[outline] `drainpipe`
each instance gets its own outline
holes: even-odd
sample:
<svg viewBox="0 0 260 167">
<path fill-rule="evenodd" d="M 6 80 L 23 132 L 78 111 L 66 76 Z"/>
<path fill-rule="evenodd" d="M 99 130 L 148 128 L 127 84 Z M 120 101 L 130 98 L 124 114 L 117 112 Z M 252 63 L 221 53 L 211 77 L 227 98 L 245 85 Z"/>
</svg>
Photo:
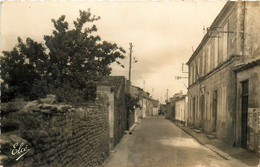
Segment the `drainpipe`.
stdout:
<svg viewBox="0 0 260 167">
<path fill-rule="evenodd" d="M 245 58 L 245 23 L 246 15 L 245 17 L 246 13 L 246 1 L 241 2 L 243 3 L 243 32 L 242 36 L 243 44 L 242 49 L 243 59 L 242 59 L 244 62 Z"/>
<path fill-rule="evenodd" d="M 243 30 L 242 35 L 242 41 L 243 39 L 242 44 L 242 62 L 244 62 L 246 58 L 245 57 L 245 28 L 246 12 L 246 1 L 241 2 L 243 3 L 243 9 L 242 7 L 243 13 L 243 17 L 242 32 Z M 237 132 L 237 110 L 238 100 L 237 102 L 239 95 L 238 97 L 237 90 L 237 73 L 235 74 L 236 76 L 235 80 L 236 94 L 236 99 L 235 104 L 236 108 L 235 109 L 234 126 L 234 140 L 233 147 L 237 146 L 237 142 L 236 138 Z M 240 60 L 241 62 L 241 59 Z"/>
</svg>

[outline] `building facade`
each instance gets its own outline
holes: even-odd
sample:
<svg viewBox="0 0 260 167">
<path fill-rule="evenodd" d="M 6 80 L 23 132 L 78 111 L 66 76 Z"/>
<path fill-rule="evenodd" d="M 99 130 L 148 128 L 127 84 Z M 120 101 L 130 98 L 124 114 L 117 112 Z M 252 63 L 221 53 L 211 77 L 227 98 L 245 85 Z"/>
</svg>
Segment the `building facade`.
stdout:
<svg viewBox="0 0 260 167">
<path fill-rule="evenodd" d="M 260 2 L 256 2 L 236 1 L 234 2 L 228 1 L 212 24 L 207 30 L 206 34 L 199 45 L 194 52 L 187 63 L 189 67 L 188 107 L 188 125 L 200 129 L 206 133 L 215 135 L 218 138 L 231 144 L 248 148 L 247 139 L 248 134 L 246 130 L 248 127 L 248 114 L 242 114 L 241 107 L 238 103 L 240 98 L 238 93 L 241 89 L 241 82 L 246 80 L 243 76 L 250 78 L 250 75 L 259 78 L 258 67 L 250 70 L 256 71 L 252 75 L 250 71 L 243 71 L 238 70 L 234 71 L 239 64 L 243 64 L 249 60 L 259 58 L 260 48 Z M 251 91 L 259 85 L 259 79 L 256 78 L 252 83 Z M 252 94 L 251 100 L 255 99 L 257 94 Z M 254 107 L 259 108 L 259 104 L 254 103 Z M 248 106 L 244 106 L 246 109 Z"/>
<path fill-rule="evenodd" d="M 153 108 L 152 115 L 154 116 L 158 116 L 159 112 L 159 109 L 160 105 L 158 100 L 156 100 L 152 99 L 153 104 Z"/>
<path fill-rule="evenodd" d="M 138 98 L 139 99 L 139 103 L 138 104 L 140 105 L 140 109 L 138 106 L 135 110 L 134 116 L 135 120 L 133 121 L 137 122 L 142 118 L 143 118 L 142 108 L 143 106 L 143 90 L 140 88 L 136 86 L 131 85 L 130 88 L 130 95 L 135 98 Z"/>
<path fill-rule="evenodd" d="M 98 97 L 102 97 L 103 96 L 107 98 L 108 99 L 109 119 L 108 118 L 109 124 L 109 134 L 110 140 L 109 145 L 110 149 L 113 149 L 119 142 L 127 129 L 127 124 L 128 120 L 127 115 L 125 104 L 125 97 L 127 84 L 126 80 L 124 76 L 106 76 L 100 79 L 102 80 L 97 84 L 97 93 Z"/>
<path fill-rule="evenodd" d="M 175 100 L 175 120 L 176 120 L 184 124 L 186 124 L 187 120 L 188 110 L 187 106 L 188 100 L 187 95 L 183 95 L 181 96 Z"/>
</svg>

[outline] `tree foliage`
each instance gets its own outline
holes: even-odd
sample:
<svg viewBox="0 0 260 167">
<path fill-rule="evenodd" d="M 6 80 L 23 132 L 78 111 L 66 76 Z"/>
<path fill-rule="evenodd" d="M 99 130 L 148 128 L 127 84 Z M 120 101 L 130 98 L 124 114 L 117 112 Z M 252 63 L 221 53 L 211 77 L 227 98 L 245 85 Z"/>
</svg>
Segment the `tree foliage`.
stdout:
<svg viewBox="0 0 260 167">
<path fill-rule="evenodd" d="M 95 85 L 100 77 L 109 75 L 111 72 L 110 64 L 115 62 L 122 66 L 119 61 L 119 59 L 124 59 L 125 50 L 115 44 L 104 41 L 96 34 L 98 28 L 92 23 L 100 19 L 100 17 L 93 16 L 89 10 L 87 11 L 79 11 L 80 16 L 73 22 L 74 26 L 73 29 L 69 29 L 69 25 L 65 18 L 64 14 L 57 20 L 52 19 L 54 27 L 51 35 L 44 35 L 45 45 L 36 42 L 29 38 L 23 44 L 22 39 L 18 38 L 18 45 L 11 51 L 3 51 L 4 57 L 1 62 L 4 67 L 2 70 L 2 77 L 5 83 L 9 88 L 4 93 L 9 92 L 4 99 L 9 100 L 19 95 L 25 96 L 34 99 L 37 97 L 43 96 L 47 93 L 54 93 L 60 96 L 59 97 L 60 101 L 73 101 L 73 97 L 69 97 L 64 91 L 81 92 L 80 95 L 87 99 L 91 99 L 95 98 Z M 41 85 L 48 88 L 39 92 Z M 33 87 L 38 87 L 38 89 L 33 89 Z"/>
<path fill-rule="evenodd" d="M 132 97 L 128 92 L 125 97 L 125 103 L 128 116 L 130 114 L 128 113 L 134 112 L 136 108 L 141 108 L 140 104 L 139 103 L 139 98 Z"/>
<path fill-rule="evenodd" d="M 45 50 L 44 46 L 40 43 L 38 43 L 28 37 L 25 44 L 18 36 L 18 44 L 10 51 L 3 51 L 4 57 L 1 58 L 1 75 L 4 82 L 2 85 L 2 92 L 1 96 L 3 101 L 8 101 L 15 97 L 26 97 L 32 99 L 37 97 L 35 96 L 41 96 L 41 94 L 36 95 L 33 91 L 39 82 L 44 76 L 46 71 L 46 63 L 48 63 L 48 59 L 46 53 L 45 55 Z M 44 93 L 44 89 L 43 91 L 40 93 Z"/>
</svg>

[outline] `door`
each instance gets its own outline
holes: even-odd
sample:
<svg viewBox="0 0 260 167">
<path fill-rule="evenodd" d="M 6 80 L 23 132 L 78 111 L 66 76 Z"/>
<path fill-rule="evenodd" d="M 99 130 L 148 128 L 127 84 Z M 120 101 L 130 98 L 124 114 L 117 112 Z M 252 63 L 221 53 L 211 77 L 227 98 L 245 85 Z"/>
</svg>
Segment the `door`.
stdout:
<svg viewBox="0 0 260 167">
<path fill-rule="evenodd" d="M 204 129 L 204 95 L 200 96 L 200 109 L 201 123 L 201 127 L 203 131 Z"/>
<path fill-rule="evenodd" d="M 195 97 L 193 97 L 193 109 L 192 107 L 193 114 L 192 112 L 193 116 L 193 125 L 195 122 Z"/>
<path fill-rule="evenodd" d="M 218 108 L 217 107 L 218 101 L 218 97 L 217 90 L 215 90 L 213 94 L 213 120 L 214 118 L 213 132 L 216 132 L 217 126 L 217 112 Z"/>
<path fill-rule="evenodd" d="M 242 97 L 241 95 L 242 101 L 242 109 L 241 122 L 242 120 L 241 125 L 241 131 L 242 135 L 241 133 L 242 138 L 241 143 L 242 141 L 241 145 L 243 148 L 247 148 L 247 131 L 248 115 L 248 81 L 244 81 L 246 82 L 242 82 Z"/>
</svg>

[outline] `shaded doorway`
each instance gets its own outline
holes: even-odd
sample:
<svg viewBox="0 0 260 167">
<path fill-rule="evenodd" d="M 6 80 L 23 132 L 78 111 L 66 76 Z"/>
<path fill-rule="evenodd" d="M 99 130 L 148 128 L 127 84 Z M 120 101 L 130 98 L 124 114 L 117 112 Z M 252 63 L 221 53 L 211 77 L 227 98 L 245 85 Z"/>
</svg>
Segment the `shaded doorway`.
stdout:
<svg viewBox="0 0 260 167">
<path fill-rule="evenodd" d="M 241 145 L 243 148 L 247 148 L 247 131 L 248 115 L 248 81 L 245 81 L 241 83 L 242 85 L 242 93 L 241 97 L 242 99 L 241 103 L 242 107 L 241 124 L 241 137 L 242 137 L 241 141 Z"/>
<path fill-rule="evenodd" d="M 218 107 L 217 109 L 218 99 L 218 94 L 216 89 L 213 94 L 213 117 L 214 119 L 213 130 L 211 131 L 216 132 L 217 126 L 217 113 Z"/>
<path fill-rule="evenodd" d="M 204 99 L 204 95 L 200 96 L 199 106 L 200 105 L 199 107 L 200 111 L 201 123 L 201 127 L 199 127 L 203 129 L 201 130 L 204 131 L 204 102 L 205 104 Z"/>
<path fill-rule="evenodd" d="M 193 104 L 192 104 L 193 106 L 192 110 L 193 108 L 192 112 L 193 111 L 192 115 L 193 113 L 192 117 L 193 115 L 193 124 L 195 124 L 195 97 L 193 97 Z"/>
</svg>

